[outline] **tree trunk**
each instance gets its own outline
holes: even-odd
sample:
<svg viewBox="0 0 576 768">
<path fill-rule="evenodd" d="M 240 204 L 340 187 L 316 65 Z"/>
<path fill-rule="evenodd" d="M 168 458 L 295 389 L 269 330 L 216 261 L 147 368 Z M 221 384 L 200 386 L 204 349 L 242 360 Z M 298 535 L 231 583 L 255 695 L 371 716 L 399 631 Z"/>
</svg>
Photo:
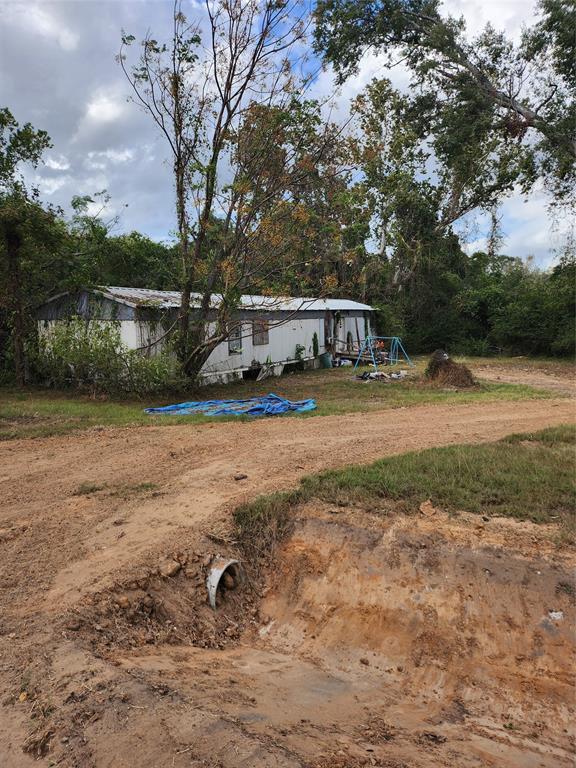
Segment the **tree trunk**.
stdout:
<svg viewBox="0 0 576 768">
<path fill-rule="evenodd" d="M 191 351 L 184 365 L 185 371 L 188 376 L 193 379 L 197 377 L 206 361 L 217 346 L 226 340 L 227 336 L 225 333 L 217 333 L 205 341 L 200 341 L 198 345 Z"/>
<path fill-rule="evenodd" d="M 176 205 L 179 245 L 183 280 L 182 285 L 182 294 L 179 318 L 178 354 L 181 361 L 184 362 L 188 345 L 189 318 L 192 283 L 192 266 L 190 262 L 189 245 L 189 233 L 186 206 L 185 176 L 186 172 L 182 158 L 179 153 L 174 162 L 174 170 L 176 182 Z"/>
<path fill-rule="evenodd" d="M 24 311 L 23 307 L 19 255 L 21 243 L 21 238 L 15 226 L 8 224 L 5 230 L 5 239 L 8 268 L 8 287 L 10 308 L 13 315 L 13 325 L 12 329 L 14 350 L 14 362 L 16 382 L 21 388 L 26 382 L 26 366 L 24 342 L 25 334 Z"/>
<path fill-rule="evenodd" d="M 217 166 L 219 148 L 213 151 L 211 164 L 206 179 L 206 196 L 200 218 L 191 261 L 182 292 L 180 321 L 181 347 L 181 357 L 184 373 L 191 378 L 195 378 L 203 364 L 212 350 L 204 357 L 199 367 L 191 362 L 198 357 L 196 350 L 204 344 L 206 322 L 211 309 L 211 303 L 212 291 L 216 281 L 217 271 L 217 263 L 212 266 L 204 289 L 200 308 L 198 312 L 198 317 L 194 322 L 191 336 L 190 319 L 191 314 L 190 301 L 193 271 L 201 262 L 202 252 L 208 231 L 216 182 L 216 175 L 214 170 Z"/>
</svg>

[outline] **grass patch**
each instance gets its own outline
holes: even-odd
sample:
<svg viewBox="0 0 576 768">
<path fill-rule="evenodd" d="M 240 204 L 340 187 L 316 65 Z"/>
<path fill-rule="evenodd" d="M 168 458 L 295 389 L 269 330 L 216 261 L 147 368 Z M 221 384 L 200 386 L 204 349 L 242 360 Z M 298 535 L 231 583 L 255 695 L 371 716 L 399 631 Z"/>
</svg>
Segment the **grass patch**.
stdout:
<svg viewBox="0 0 576 768">
<path fill-rule="evenodd" d="M 277 544 L 290 534 L 293 524 L 292 508 L 302 500 L 300 490 L 288 492 L 280 492 L 258 497 L 253 501 L 241 505 L 234 510 L 233 517 L 238 541 L 247 555 L 251 558 L 267 557 L 272 554 Z"/>
<path fill-rule="evenodd" d="M 104 485 L 94 483 L 84 482 L 73 492 L 72 496 L 90 495 L 98 492 L 104 489 Z"/>
<path fill-rule="evenodd" d="M 355 379 L 351 368 L 301 372 L 262 382 L 246 381 L 228 385 L 216 385 L 155 399 L 147 403 L 132 401 L 95 400 L 75 393 L 38 390 L 0 390 L 0 440 L 43 437 L 66 434 L 73 431 L 102 427 L 197 425 L 219 421 L 247 421 L 251 417 L 225 417 L 148 415 L 143 412 L 144 405 L 162 405 L 179 401 L 201 399 L 235 399 L 267 394 L 272 391 L 293 401 L 310 397 L 317 399 L 318 410 L 304 414 L 294 414 L 282 418 L 305 418 L 382 410 L 428 404 L 465 404 L 479 402 L 510 401 L 554 397 L 553 393 L 524 385 L 486 382 L 472 389 L 458 391 L 437 386 L 421 379 L 426 361 L 423 357 L 417 364 L 411 379 L 387 383 L 377 382 L 364 383 Z"/>
<path fill-rule="evenodd" d="M 430 499 L 434 505 L 451 512 L 461 511 L 507 517 L 539 523 L 560 523 L 564 542 L 573 541 L 576 506 L 575 461 L 576 427 L 567 425 L 524 435 L 513 435 L 491 444 L 448 446 L 388 457 L 366 466 L 355 466 L 305 477 L 294 492 L 261 497 L 237 510 L 234 517 L 239 533 L 239 539 L 264 550 L 289 530 L 293 506 L 315 498 L 338 506 L 361 505 L 378 514 L 388 514 L 391 509 L 414 514 L 424 500 Z"/>
<path fill-rule="evenodd" d="M 108 496 L 118 496 L 126 499 L 132 496 L 143 494 L 150 492 L 157 492 L 159 487 L 158 484 L 151 482 L 142 482 L 144 483 L 133 484 L 129 484 L 118 486 L 110 490 Z"/>
<path fill-rule="evenodd" d="M 503 366 L 518 370 L 541 372 L 573 378 L 576 374 L 576 365 L 574 360 L 569 358 L 546 358 L 548 357 L 508 356 L 476 357 L 455 355 L 454 359 L 467 365 L 479 367 L 493 367 L 498 368 Z"/>
</svg>

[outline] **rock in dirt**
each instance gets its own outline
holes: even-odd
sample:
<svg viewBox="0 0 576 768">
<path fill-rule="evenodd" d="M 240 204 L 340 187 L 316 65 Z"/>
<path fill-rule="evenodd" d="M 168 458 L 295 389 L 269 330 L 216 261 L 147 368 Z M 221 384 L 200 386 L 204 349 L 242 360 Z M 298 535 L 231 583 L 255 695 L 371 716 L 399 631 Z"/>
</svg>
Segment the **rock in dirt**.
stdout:
<svg viewBox="0 0 576 768">
<path fill-rule="evenodd" d="M 427 500 L 421 503 L 419 509 L 422 514 L 426 516 L 432 516 L 436 514 L 437 510 L 432 504 L 431 499 L 427 499 Z"/>
<path fill-rule="evenodd" d="M 425 731 L 420 734 L 419 739 L 421 742 L 433 744 L 441 744 L 446 742 L 447 738 L 442 734 L 436 732 L 430 731 Z"/>
<path fill-rule="evenodd" d="M 170 558 L 171 559 L 167 559 L 160 563 L 158 570 L 159 575 L 165 578 L 173 577 L 179 572 L 182 566 L 179 562 Z"/>
<path fill-rule="evenodd" d="M 81 627 L 82 623 L 80 619 L 79 619 L 75 617 L 73 618 L 72 618 L 66 623 L 65 628 L 70 631 L 78 631 Z"/>
<path fill-rule="evenodd" d="M 234 475 L 234 480 L 236 481 L 240 481 L 248 478 L 247 474 L 239 472 L 235 474 Z"/>
</svg>

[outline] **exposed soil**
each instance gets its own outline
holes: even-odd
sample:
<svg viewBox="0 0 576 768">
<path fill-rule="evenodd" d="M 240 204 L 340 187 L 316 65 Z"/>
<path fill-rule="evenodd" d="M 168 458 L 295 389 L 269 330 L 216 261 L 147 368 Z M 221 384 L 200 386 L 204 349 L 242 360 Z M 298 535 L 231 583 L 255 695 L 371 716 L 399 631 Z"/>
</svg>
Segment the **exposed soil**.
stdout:
<svg viewBox="0 0 576 768">
<path fill-rule="evenodd" d="M 559 396 L 576 394 L 576 378 L 572 369 L 568 367 L 564 369 L 560 366 L 555 367 L 549 371 L 543 369 L 518 366 L 500 366 L 496 364 L 488 366 L 476 366 L 474 372 L 478 377 L 490 381 L 514 384 L 523 384 L 553 391 Z"/>
<path fill-rule="evenodd" d="M 18 768 L 40 760 L 44 765 L 157 768 L 176 766 L 302 766 L 569 765 L 569 628 L 574 594 L 569 572 L 573 554 L 554 545 L 554 529 L 496 520 L 478 529 L 478 518 L 450 520 L 441 513 L 383 521 L 364 510 L 307 507 L 266 586 L 251 576 L 242 589 L 228 592 L 216 613 L 207 606 L 204 585 L 210 555 L 235 553 L 228 515 L 232 506 L 259 493 L 292 486 L 302 474 L 432 445 L 493 440 L 512 432 L 538 429 L 575 419 L 573 402 L 565 399 L 461 406 L 432 406 L 314 419 L 211 424 L 192 427 L 109 429 L 0 444 L 0 690 L 0 764 Z"/>
</svg>

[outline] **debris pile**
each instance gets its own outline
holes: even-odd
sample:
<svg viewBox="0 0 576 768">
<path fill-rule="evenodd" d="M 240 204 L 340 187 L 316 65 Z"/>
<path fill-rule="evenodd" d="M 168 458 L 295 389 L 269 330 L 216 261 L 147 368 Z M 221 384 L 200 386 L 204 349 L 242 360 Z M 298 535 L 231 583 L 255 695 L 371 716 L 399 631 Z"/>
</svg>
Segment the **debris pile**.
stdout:
<svg viewBox="0 0 576 768">
<path fill-rule="evenodd" d="M 425 372 L 425 378 L 430 381 L 446 386 L 460 388 L 467 388 L 475 386 L 476 382 L 470 370 L 463 364 L 454 362 L 444 350 L 436 350 L 431 357 Z"/>
<path fill-rule="evenodd" d="M 380 371 L 366 371 L 356 377 L 358 379 L 366 382 L 375 381 L 390 381 L 401 380 L 409 376 L 408 371 L 404 370 L 401 370 L 397 372 L 388 373 Z"/>
</svg>

